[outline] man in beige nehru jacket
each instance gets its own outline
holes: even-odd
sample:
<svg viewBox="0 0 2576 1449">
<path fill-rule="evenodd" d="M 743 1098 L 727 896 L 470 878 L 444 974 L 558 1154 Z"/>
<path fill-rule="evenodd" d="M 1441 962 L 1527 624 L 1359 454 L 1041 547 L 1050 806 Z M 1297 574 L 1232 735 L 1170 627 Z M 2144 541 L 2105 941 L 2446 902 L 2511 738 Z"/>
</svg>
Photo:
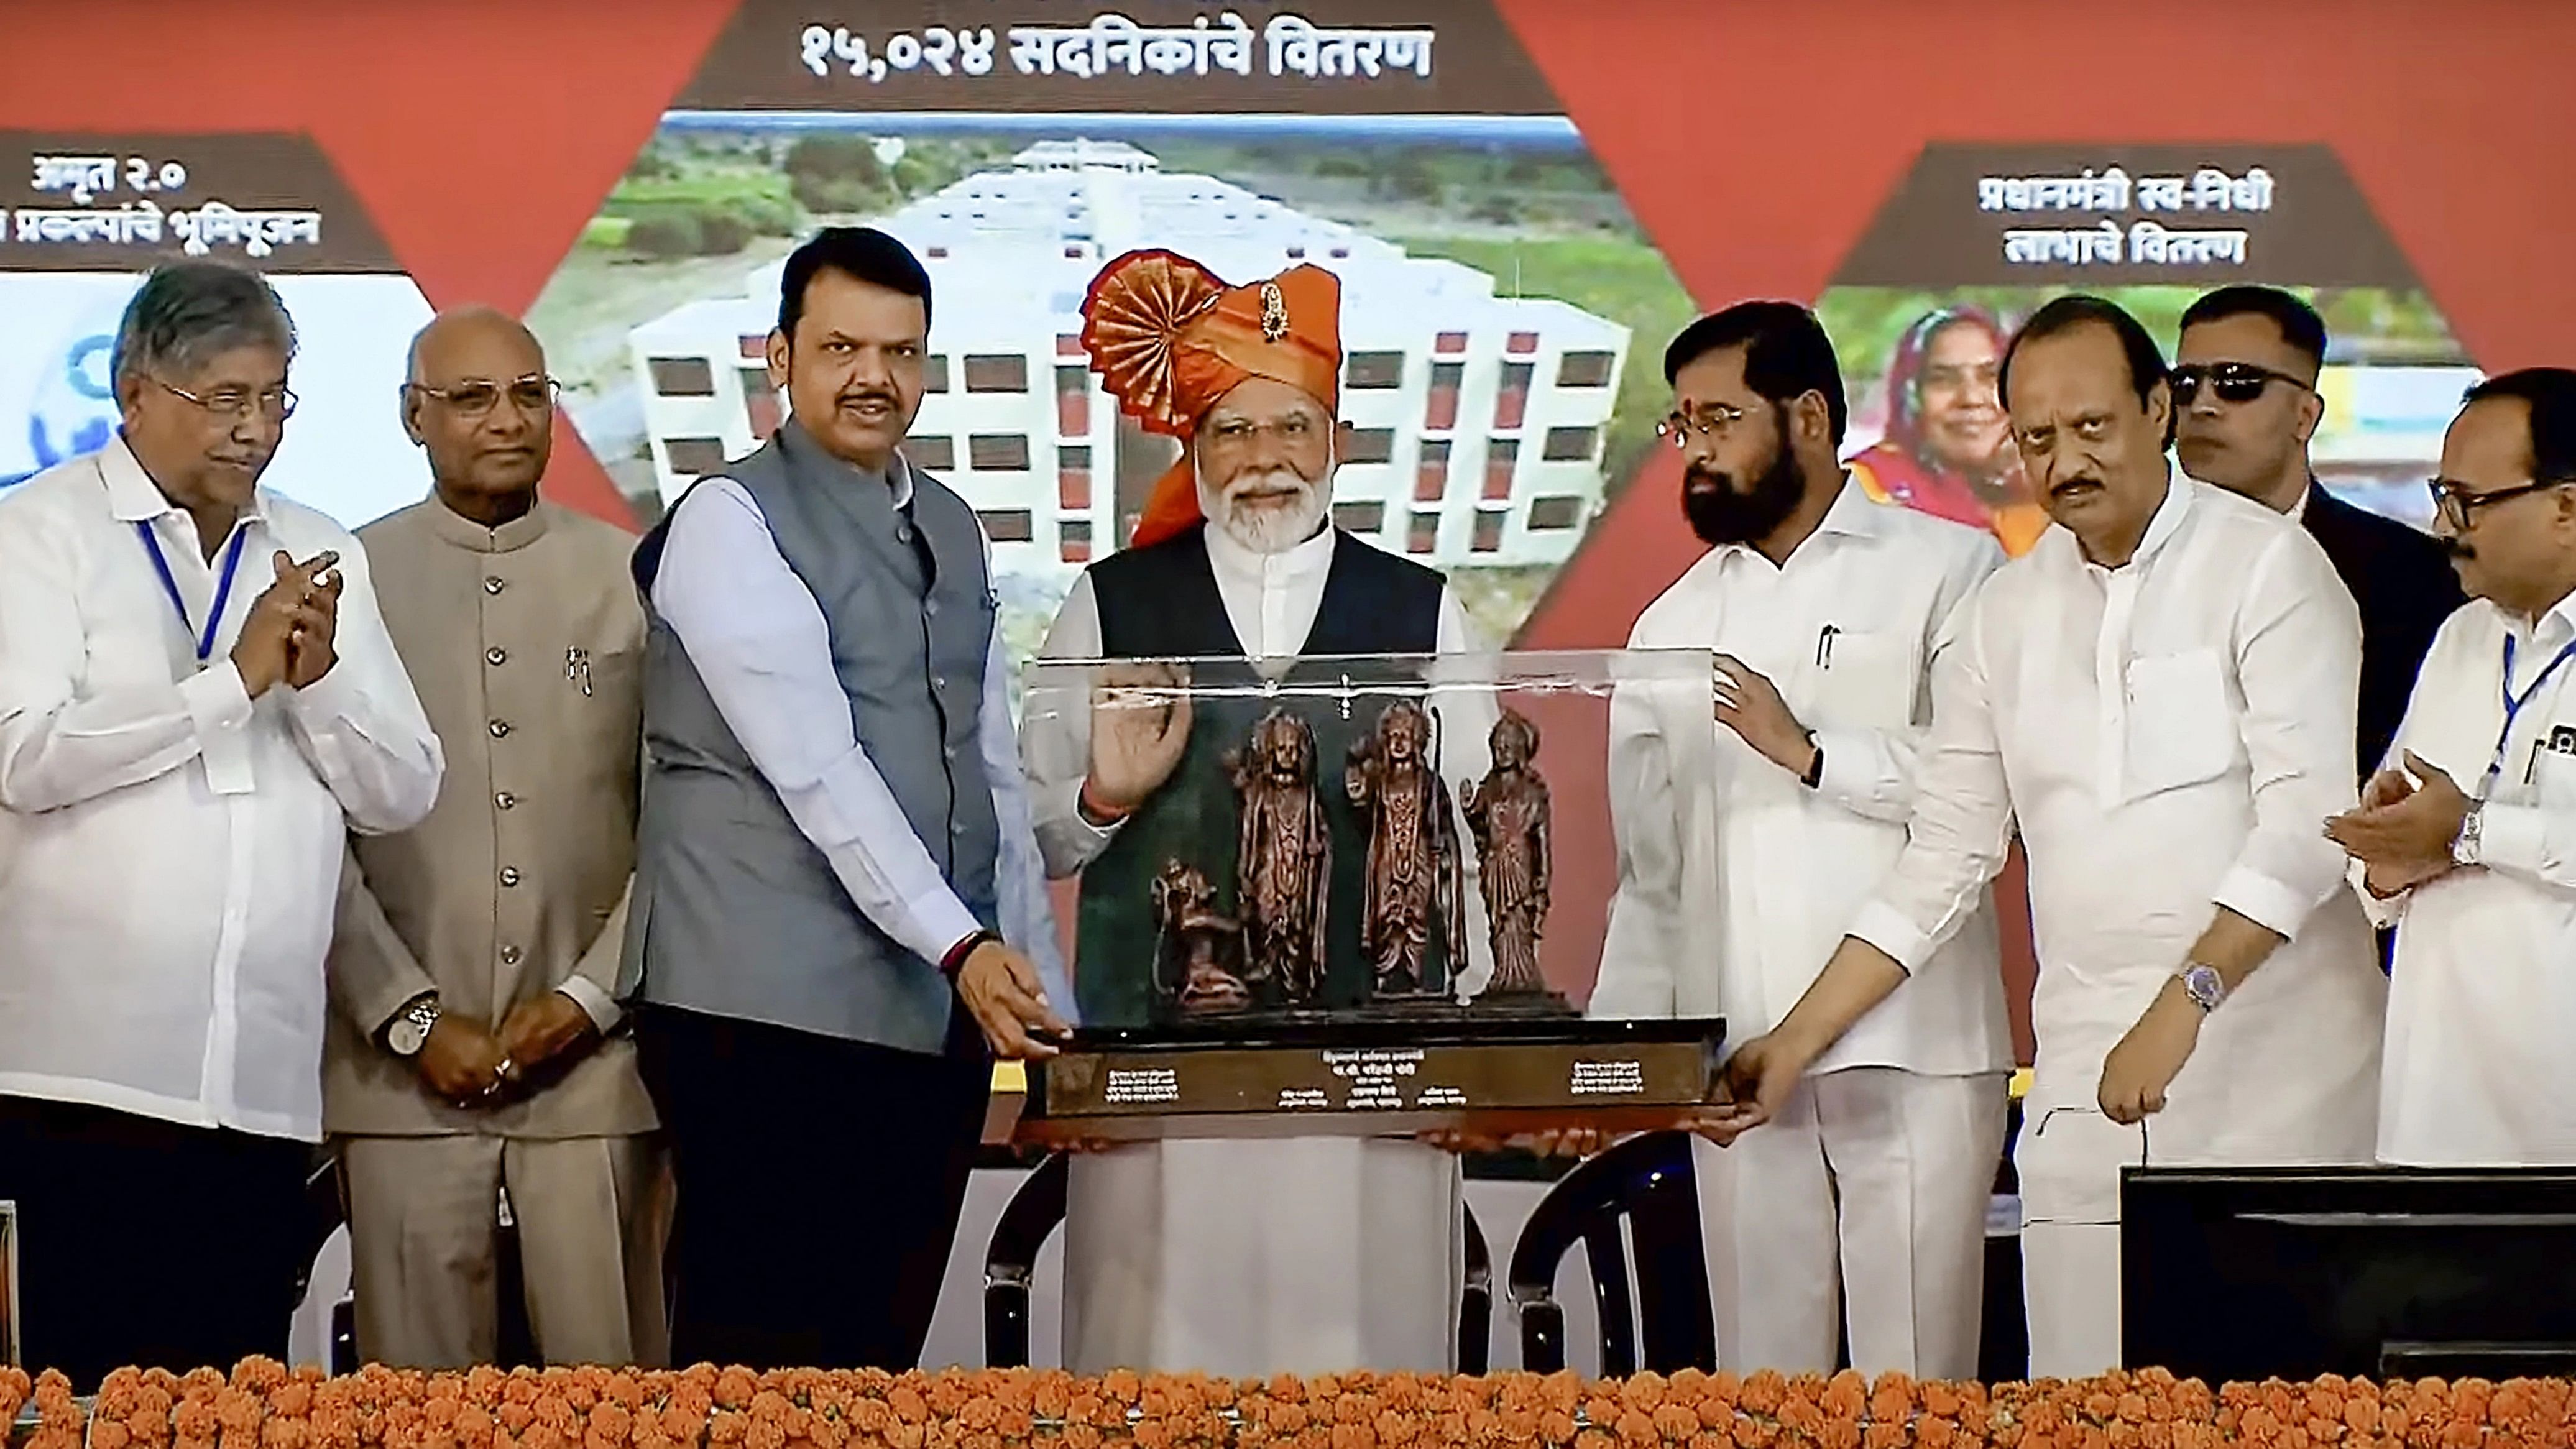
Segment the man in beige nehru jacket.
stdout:
<svg viewBox="0 0 2576 1449">
<path fill-rule="evenodd" d="M 549 1363 L 652 1363 L 664 1356 L 659 1171 L 646 1136 L 657 1126 L 612 994 L 635 849 L 643 624 L 622 530 L 538 500 L 557 399 L 538 343 L 515 319 L 477 308 L 443 314 L 416 338 L 401 407 L 406 428 L 431 461 L 435 496 L 362 530 L 395 644 L 453 761 L 433 812 L 413 831 L 353 841 L 330 965 L 333 1018 L 325 1081 L 325 1125 L 340 1147 L 352 1225 L 359 1350 L 370 1360 L 428 1369 L 489 1362 L 497 1351 L 496 1242 L 504 1211 L 516 1227 L 535 1346 Z"/>
</svg>

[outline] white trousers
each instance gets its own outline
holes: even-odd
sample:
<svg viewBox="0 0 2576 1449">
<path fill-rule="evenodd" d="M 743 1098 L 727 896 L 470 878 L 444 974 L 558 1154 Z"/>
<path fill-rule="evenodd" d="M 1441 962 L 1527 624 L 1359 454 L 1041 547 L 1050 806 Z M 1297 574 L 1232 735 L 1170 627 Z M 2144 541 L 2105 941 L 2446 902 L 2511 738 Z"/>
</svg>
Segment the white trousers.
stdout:
<svg viewBox="0 0 2576 1449">
<path fill-rule="evenodd" d="M 1192 1140 L 1134 1145 L 1075 1157 L 1070 1164 L 1065 1252 L 1064 1351 L 1066 1368 L 1085 1375 L 1117 1368 L 1244 1377 L 1354 1370 L 1447 1372 L 1453 1364 L 1462 1261 L 1462 1199 L 1455 1157 L 1412 1141 L 1320 1137 L 1273 1140 Z"/>
<path fill-rule="evenodd" d="M 2003 1145 L 2008 1103 L 2006 1076 L 1939 1077 L 1888 1068 L 1854 1067 L 1810 1078 L 1798 1085 L 1775 1120 L 1722 1149 L 1700 1139 L 1695 1154 L 1720 1364 L 1731 1371 L 1832 1372 L 1840 1330 L 1847 1322 L 1853 1366 L 1868 1376 L 1897 1371 L 1922 1378 L 1974 1378 L 1978 1367 L 1987 1211 Z"/>
</svg>

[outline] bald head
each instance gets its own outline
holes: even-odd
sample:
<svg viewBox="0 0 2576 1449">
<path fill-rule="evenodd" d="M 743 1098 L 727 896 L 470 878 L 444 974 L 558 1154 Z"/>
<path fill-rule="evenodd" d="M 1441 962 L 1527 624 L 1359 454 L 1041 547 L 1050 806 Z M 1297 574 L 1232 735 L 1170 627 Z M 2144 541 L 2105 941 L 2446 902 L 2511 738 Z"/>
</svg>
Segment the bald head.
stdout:
<svg viewBox="0 0 2576 1449">
<path fill-rule="evenodd" d="M 408 354 L 407 381 L 413 384 L 452 385 L 463 368 L 470 368 L 476 361 L 506 354 L 528 365 L 499 375 L 505 378 L 543 370 L 543 351 L 536 338 L 518 319 L 485 304 L 467 304 L 438 314 L 414 336 Z"/>
<path fill-rule="evenodd" d="M 532 508 L 550 451 L 555 392 L 538 340 L 516 319 L 488 306 L 467 306 L 442 313 L 415 336 L 410 351 L 402 405 L 406 430 L 428 455 L 439 497 L 454 512 L 494 528 Z"/>
</svg>

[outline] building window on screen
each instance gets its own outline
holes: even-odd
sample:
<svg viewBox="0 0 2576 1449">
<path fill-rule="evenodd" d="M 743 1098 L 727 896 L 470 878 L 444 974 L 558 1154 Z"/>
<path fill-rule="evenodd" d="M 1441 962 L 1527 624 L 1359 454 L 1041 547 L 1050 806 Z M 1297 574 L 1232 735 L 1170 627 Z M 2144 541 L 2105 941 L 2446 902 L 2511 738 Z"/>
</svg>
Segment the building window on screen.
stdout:
<svg viewBox="0 0 2576 1449">
<path fill-rule="evenodd" d="M 1025 435 L 980 434 L 969 436 L 969 469 L 976 471 L 1026 471 L 1029 467 L 1029 442 Z"/>
<path fill-rule="evenodd" d="M 716 391 L 714 369 L 707 359 L 699 357 L 655 357 L 647 360 L 654 391 L 659 395 L 671 397 L 713 397 Z"/>
</svg>

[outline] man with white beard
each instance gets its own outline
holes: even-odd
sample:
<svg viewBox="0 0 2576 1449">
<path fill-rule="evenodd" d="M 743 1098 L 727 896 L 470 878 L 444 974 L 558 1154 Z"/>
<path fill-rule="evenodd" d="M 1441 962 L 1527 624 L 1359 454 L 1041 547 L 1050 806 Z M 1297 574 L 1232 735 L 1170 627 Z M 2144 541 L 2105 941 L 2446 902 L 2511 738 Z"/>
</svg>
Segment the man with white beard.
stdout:
<svg viewBox="0 0 2576 1449">
<path fill-rule="evenodd" d="M 1149 250 L 1115 260 L 1089 289 L 1083 340 L 1107 387 L 1145 428 L 1183 441 L 1125 550 L 1092 565 L 1074 585 L 1041 652 L 1048 659 L 1199 659 L 1199 686 L 1222 674 L 1278 680 L 1300 656 L 1473 652 L 1463 608 L 1437 572 L 1376 549 L 1329 524 L 1332 475 L 1338 456 L 1339 281 L 1312 265 L 1233 289 L 1187 258 Z M 1322 1137 L 1136 1144 L 1076 1156 L 1068 1189 L 1064 1360 L 1077 1373 L 1118 1367 L 1242 1376 L 1355 1369 L 1444 1371 L 1452 1362 L 1461 1214 L 1458 1170 L 1450 1154 L 1420 1141 Z M 1152 881 L 1168 860 L 1196 862 L 1230 901 L 1237 811 L 1223 754 L 1241 747 L 1272 701 L 1250 687 L 1130 708 L 1109 688 L 1032 685 L 1023 738 L 1038 838 L 1051 875 L 1083 874 L 1075 994 L 1085 1026 L 1143 1026 L 1154 1014 Z M 1357 948 L 1357 870 L 1365 848 L 1346 811 L 1327 809 L 1333 828 L 1324 995 L 1328 1005 L 1358 1000 L 1368 975 Z M 1321 797 L 1337 796 L 1349 744 L 1374 722 L 1374 705 L 1347 722 L 1328 707 L 1307 712 Z M 1483 760 L 1484 733 L 1461 712 L 1448 726 L 1443 771 L 1455 785 Z M 1176 681 L 1169 669 L 1141 663 L 1097 685 Z"/>
</svg>

